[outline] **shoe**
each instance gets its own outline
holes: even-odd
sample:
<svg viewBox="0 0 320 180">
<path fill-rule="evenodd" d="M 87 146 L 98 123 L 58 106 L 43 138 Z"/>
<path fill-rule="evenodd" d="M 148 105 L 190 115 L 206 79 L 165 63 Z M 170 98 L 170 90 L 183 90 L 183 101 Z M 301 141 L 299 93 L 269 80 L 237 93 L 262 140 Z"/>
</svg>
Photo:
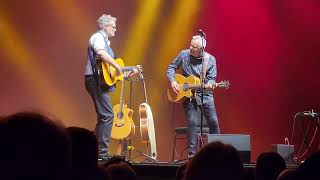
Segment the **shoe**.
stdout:
<svg viewBox="0 0 320 180">
<path fill-rule="evenodd" d="M 98 156 L 98 160 L 102 161 L 106 161 L 110 159 L 112 157 L 110 155 L 106 154 L 101 154 Z"/>
<path fill-rule="evenodd" d="M 187 157 L 190 161 L 194 156 L 196 154 L 188 154 Z"/>
</svg>

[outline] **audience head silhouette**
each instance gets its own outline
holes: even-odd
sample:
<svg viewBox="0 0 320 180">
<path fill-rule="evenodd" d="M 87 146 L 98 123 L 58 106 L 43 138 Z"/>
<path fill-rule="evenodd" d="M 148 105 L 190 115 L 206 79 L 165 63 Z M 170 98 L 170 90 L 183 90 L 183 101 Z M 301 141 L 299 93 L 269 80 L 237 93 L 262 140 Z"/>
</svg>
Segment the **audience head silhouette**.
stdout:
<svg viewBox="0 0 320 180">
<path fill-rule="evenodd" d="M 256 180 L 276 180 L 279 174 L 285 169 L 286 169 L 286 164 L 283 158 L 276 152 L 262 152 L 258 157 L 256 162 L 255 173 Z"/>
<path fill-rule="evenodd" d="M 185 177 L 186 170 L 188 166 L 188 164 L 186 163 L 181 165 L 180 165 L 176 172 L 176 180 L 183 180 Z"/>
<path fill-rule="evenodd" d="M 107 171 L 110 175 L 112 180 L 124 180 L 122 179 L 131 180 L 136 180 L 136 174 L 131 164 L 132 163 L 130 163 L 119 156 L 114 156 L 108 160 L 104 165 Z"/>
<path fill-rule="evenodd" d="M 240 179 L 243 167 L 236 149 L 230 145 L 224 144 L 220 142 L 211 142 L 202 148 L 191 160 L 186 171 L 186 180 L 206 180 L 213 179 L 217 180 L 228 179 L 234 179 L 232 180 Z"/>
<path fill-rule="evenodd" d="M 318 180 L 320 179 L 320 167 L 319 169 L 320 161 L 320 151 L 318 151 L 314 153 L 301 164 L 298 169 L 298 173 L 299 179 Z"/>
<path fill-rule="evenodd" d="M 282 171 L 279 175 L 277 179 L 278 180 L 298 180 L 297 177 L 297 169 L 286 169 Z"/>
<path fill-rule="evenodd" d="M 97 171 L 98 161 L 98 144 L 97 139 L 94 133 L 90 130 L 78 127 L 68 127 L 67 130 L 69 134 L 71 140 L 72 154 L 72 172 L 73 178 L 78 179 L 83 179 L 90 178 L 92 179 L 95 175 Z"/>
<path fill-rule="evenodd" d="M 67 179 L 70 174 L 71 165 L 70 162 L 70 144 L 68 136 L 63 126 L 54 122 L 47 117 L 38 113 L 30 112 L 20 112 L 2 118 L 0 125 L 0 142 L 1 146 L 0 151 L 0 171 L 1 169 L 0 179 L 29 179 L 36 180 L 40 179 L 53 180 Z"/>
</svg>

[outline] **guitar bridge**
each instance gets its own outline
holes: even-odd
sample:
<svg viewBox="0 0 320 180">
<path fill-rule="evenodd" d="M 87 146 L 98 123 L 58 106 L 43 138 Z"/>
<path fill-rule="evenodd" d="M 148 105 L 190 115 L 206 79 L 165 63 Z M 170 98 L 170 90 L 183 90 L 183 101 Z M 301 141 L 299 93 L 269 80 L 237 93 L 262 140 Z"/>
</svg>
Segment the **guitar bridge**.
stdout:
<svg viewBox="0 0 320 180">
<path fill-rule="evenodd" d="M 119 123 L 115 124 L 116 127 L 121 127 L 125 125 L 123 124 L 117 124 Z"/>
</svg>

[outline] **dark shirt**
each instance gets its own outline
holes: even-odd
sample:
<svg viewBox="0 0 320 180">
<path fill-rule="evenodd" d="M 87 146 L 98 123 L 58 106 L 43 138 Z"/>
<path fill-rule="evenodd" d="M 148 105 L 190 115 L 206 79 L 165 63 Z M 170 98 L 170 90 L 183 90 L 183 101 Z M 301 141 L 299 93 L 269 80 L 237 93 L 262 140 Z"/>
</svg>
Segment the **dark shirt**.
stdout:
<svg viewBox="0 0 320 180">
<path fill-rule="evenodd" d="M 182 50 L 178 56 L 169 64 L 167 71 L 167 77 L 170 82 L 175 81 L 175 71 L 181 67 L 183 76 L 187 77 L 191 75 L 195 76 L 199 78 L 201 73 L 202 67 L 202 60 L 194 57 L 190 55 L 190 50 L 186 49 L 187 50 Z M 214 84 L 216 79 L 217 72 L 216 65 L 216 60 L 213 56 L 208 53 L 205 52 L 205 56 L 208 56 L 208 64 L 206 74 L 204 80 L 205 84 L 206 83 Z M 213 102 L 213 98 L 212 91 L 210 90 L 204 90 L 203 93 L 204 97 L 203 100 L 204 104 L 208 103 L 209 102 Z M 201 95 L 202 90 L 198 90 L 197 89 L 195 99 L 196 97 L 197 104 L 201 105 Z"/>
</svg>

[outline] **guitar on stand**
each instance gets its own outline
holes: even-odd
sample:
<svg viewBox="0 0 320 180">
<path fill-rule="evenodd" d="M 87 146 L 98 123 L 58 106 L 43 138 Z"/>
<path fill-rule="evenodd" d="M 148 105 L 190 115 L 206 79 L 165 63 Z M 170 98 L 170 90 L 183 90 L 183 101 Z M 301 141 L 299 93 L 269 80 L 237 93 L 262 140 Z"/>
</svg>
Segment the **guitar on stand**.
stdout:
<svg viewBox="0 0 320 180">
<path fill-rule="evenodd" d="M 115 62 L 120 66 L 123 73 L 117 75 L 116 74 L 116 69 L 112 66 L 108 64 L 103 62 L 99 57 L 95 60 L 98 62 L 96 68 L 98 72 L 99 76 L 99 82 L 102 84 L 106 84 L 110 86 L 114 85 L 117 81 L 122 81 L 122 85 L 120 99 L 120 104 L 118 104 L 113 107 L 113 111 L 115 115 L 111 132 L 111 138 L 119 140 L 119 142 L 117 145 L 115 154 L 119 155 L 122 154 L 122 149 L 124 149 L 122 146 L 123 142 L 130 139 L 135 133 L 135 127 L 134 123 L 132 119 L 133 110 L 124 103 L 124 97 L 125 83 L 124 79 L 128 79 L 128 75 L 125 78 L 124 73 L 135 70 L 142 71 L 142 65 L 130 66 L 125 66 L 123 60 L 120 58 L 115 59 Z"/>
<path fill-rule="evenodd" d="M 147 97 L 145 81 L 143 76 L 142 73 L 140 74 L 143 82 L 144 89 L 145 103 L 140 104 L 139 108 L 140 124 L 140 128 L 141 138 L 142 142 L 147 144 L 147 147 L 150 141 L 151 154 L 151 157 L 153 161 L 158 161 L 156 160 L 157 156 L 156 142 L 155 133 L 153 116 L 151 108 L 148 104 Z"/>
<path fill-rule="evenodd" d="M 115 104 L 113 108 L 114 116 L 115 114 L 111 132 L 111 138 L 119 140 L 119 143 L 116 149 L 116 154 L 120 154 L 121 152 L 121 144 L 123 140 L 126 140 L 132 138 L 135 133 L 135 125 L 133 119 L 132 120 L 133 110 L 129 108 L 128 108 L 127 104 L 124 103 L 124 95 L 125 81 L 122 81 L 122 85 L 120 99 L 120 104 Z"/>
<path fill-rule="evenodd" d="M 140 77 L 139 77 L 129 82 L 139 81 L 143 80 L 144 93 L 145 99 L 145 103 L 140 104 L 139 108 L 140 124 L 140 130 L 142 143 L 146 143 L 148 148 L 149 148 L 149 144 L 150 142 L 151 150 L 151 155 L 149 155 L 140 151 L 136 149 L 135 148 L 134 146 L 130 145 L 130 140 L 129 142 L 129 146 L 127 146 L 127 150 L 129 150 L 129 160 L 131 157 L 131 152 L 132 150 L 139 154 L 140 157 L 140 155 L 145 157 L 150 161 L 155 162 L 159 161 L 155 158 L 157 158 L 156 142 L 155 135 L 154 124 L 152 112 L 151 108 L 147 102 L 147 97 L 145 81 L 142 73 L 140 71 Z M 131 97 L 131 93 L 130 91 L 130 95 Z"/>
<path fill-rule="evenodd" d="M 122 85 L 120 99 L 120 104 L 118 104 L 114 105 L 113 109 L 114 115 L 115 113 L 113 124 L 111 133 L 111 137 L 115 139 L 124 139 L 129 138 L 133 136 L 135 132 L 134 123 L 132 119 L 133 112 L 134 111 L 126 106 L 128 105 L 124 103 L 124 91 L 125 83 L 123 80 Z"/>
</svg>

